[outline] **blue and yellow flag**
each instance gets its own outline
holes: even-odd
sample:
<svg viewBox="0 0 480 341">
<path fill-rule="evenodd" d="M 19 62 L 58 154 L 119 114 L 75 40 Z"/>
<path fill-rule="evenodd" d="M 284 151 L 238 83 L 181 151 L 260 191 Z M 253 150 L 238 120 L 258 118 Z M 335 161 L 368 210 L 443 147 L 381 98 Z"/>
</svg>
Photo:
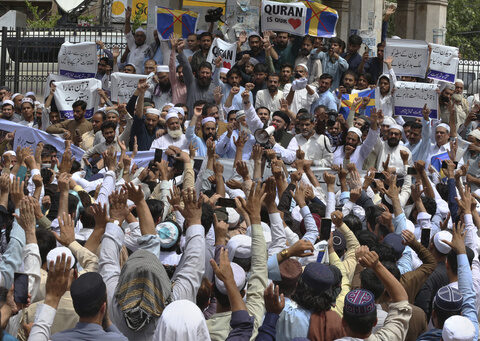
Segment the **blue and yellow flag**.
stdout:
<svg viewBox="0 0 480 341">
<path fill-rule="evenodd" d="M 336 36 L 335 29 L 338 19 L 338 15 L 337 11 L 327 6 L 321 4 L 317 2 L 310 1 L 301 1 L 307 8 L 307 14 L 305 28 L 305 34 L 310 36 L 330 38 Z"/>
<path fill-rule="evenodd" d="M 370 116 L 372 108 L 375 108 L 375 89 L 369 89 L 356 93 L 350 94 L 346 94 L 342 95 L 341 104 L 339 111 L 346 119 L 348 115 L 351 107 L 355 98 L 360 97 L 369 97 L 370 99 L 365 109 L 364 115 Z M 355 112 L 358 113 L 361 105 L 361 103 L 355 108 Z"/>
<path fill-rule="evenodd" d="M 449 160 L 450 158 L 447 152 L 441 154 L 435 155 L 431 158 L 431 164 L 439 173 L 441 170 L 442 162 L 445 160 Z M 441 174 L 441 175 L 443 179 L 443 174 Z"/>
<path fill-rule="evenodd" d="M 157 7 L 157 30 L 159 34 L 163 40 L 168 40 L 171 34 L 175 34 L 185 39 L 187 38 L 189 34 L 195 33 L 198 15 L 199 14 L 191 11 L 175 10 L 167 8 L 161 7 Z"/>
</svg>

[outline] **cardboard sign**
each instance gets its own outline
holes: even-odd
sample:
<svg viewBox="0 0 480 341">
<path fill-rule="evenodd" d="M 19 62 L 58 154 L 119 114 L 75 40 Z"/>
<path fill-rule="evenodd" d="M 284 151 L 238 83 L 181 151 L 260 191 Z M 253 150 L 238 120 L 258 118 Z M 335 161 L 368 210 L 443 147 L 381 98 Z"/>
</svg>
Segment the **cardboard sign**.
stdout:
<svg viewBox="0 0 480 341">
<path fill-rule="evenodd" d="M 305 36 L 305 26 L 307 11 L 306 6 L 301 3 L 283 3 L 266 0 L 262 2 L 261 23 L 262 31 L 272 31 L 287 32 L 294 35 Z"/>
<path fill-rule="evenodd" d="M 58 56 L 58 64 L 59 74 L 74 79 L 79 79 L 94 78 L 98 67 L 97 48 L 95 42 L 85 42 L 73 44 L 69 42 L 64 42 L 61 47 Z"/>
<path fill-rule="evenodd" d="M 393 56 L 392 68 L 397 76 L 408 76 L 421 78 L 425 78 L 428 62 L 428 44 L 424 41 L 401 39 L 387 39 L 384 54 L 384 60 L 389 56 Z M 388 73 L 387 67 L 384 63 L 384 73 Z"/>
<path fill-rule="evenodd" d="M 422 112 L 425 103 L 430 110 L 430 118 L 434 119 L 438 119 L 438 95 L 436 91 L 438 88 L 438 84 L 429 83 L 407 82 L 400 81 L 395 83 L 395 90 L 393 95 L 394 105 L 394 115 L 414 117 L 423 117 Z"/>
<path fill-rule="evenodd" d="M 146 75 L 129 74 L 125 73 L 116 72 L 111 74 L 111 100 L 120 103 L 128 103 L 128 102 L 135 91 L 137 87 L 139 79 L 147 79 Z"/>
<path fill-rule="evenodd" d="M 456 78 L 458 68 L 459 60 L 459 49 L 456 47 L 452 47 L 435 44 L 429 44 L 431 48 L 429 71 L 428 72 L 427 77 L 431 79 L 439 80 L 451 83 L 454 83 Z"/>
<path fill-rule="evenodd" d="M 74 80 L 55 82 L 56 88 L 54 95 L 54 99 L 61 116 L 67 119 L 73 119 L 73 111 L 72 104 L 78 100 L 84 100 L 87 104 L 85 117 L 90 118 L 97 109 L 100 99 L 97 89 L 101 88 L 101 81 L 93 78 L 88 79 Z"/>
<path fill-rule="evenodd" d="M 211 63 L 213 68 L 215 65 L 215 59 L 219 56 L 221 56 L 223 60 L 223 64 L 222 66 L 226 68 L 231 69 L 235 63 L 236 57 L 237 43 L 230 43 L 226 42 L 219 38 L 215 38 L 212 44 L 206 59 L 206 61 Z"/>
</svg>

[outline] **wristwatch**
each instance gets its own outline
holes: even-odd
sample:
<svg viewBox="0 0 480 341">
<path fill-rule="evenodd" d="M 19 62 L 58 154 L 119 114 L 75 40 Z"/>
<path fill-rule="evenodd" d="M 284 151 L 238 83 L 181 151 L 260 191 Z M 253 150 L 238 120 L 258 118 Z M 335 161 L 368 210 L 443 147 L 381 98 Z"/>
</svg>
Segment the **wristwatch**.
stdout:
<svg viewBox="0 0 480 341">
<path fill-rule="evenodd" d="M 289 258 L 288 249 L 285 249 L 280 252 L 280 257 L 281 255 L 282 260 L 285 260 Z"/>
<path fill-rule="evenodd" d="M 120 222 L 117 220 L 110 219 L 108 222 L 108 223 L 112 223 L 117 225 L 120 226 Z"/>
</svg>

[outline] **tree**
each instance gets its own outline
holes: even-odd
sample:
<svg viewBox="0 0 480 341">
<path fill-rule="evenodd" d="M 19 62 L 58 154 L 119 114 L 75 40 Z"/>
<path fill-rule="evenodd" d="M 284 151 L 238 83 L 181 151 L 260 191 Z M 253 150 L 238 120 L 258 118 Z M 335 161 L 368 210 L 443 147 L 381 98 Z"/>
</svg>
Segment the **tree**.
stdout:
<svg viewBox="0 0 480 341">
<path fill-rule="evenodd" d="M 459 47 L 462 59 L 470 59 L 477 60 L 480 52 L 480 11 L 477 9 L 480 8 L 480 0 L 449 0 L 447 14 L 447 24 L 446 45 Z"/>
<path fill-rule="evenodd" d="M 27 28 L 54 28 L 61 17 L 61 15 L 57 14 L 51 14 L 47 17 L 43 10 L 39 10 L 38 6 L 34 6 L 27 0 L 25 0 L 27 8 L 31 13 L 33 19 L 27 19 Z"/>
</svg>

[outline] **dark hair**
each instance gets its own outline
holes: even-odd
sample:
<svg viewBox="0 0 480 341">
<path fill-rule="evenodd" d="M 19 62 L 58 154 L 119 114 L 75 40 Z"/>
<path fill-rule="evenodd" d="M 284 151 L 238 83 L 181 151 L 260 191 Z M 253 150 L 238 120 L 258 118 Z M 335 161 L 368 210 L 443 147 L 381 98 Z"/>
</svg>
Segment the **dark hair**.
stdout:
<svg viewBox="0 0 480 341">
<path fill-rule="evenodd" d="M 439 183 L 435 186 L 437 191 L 442 199 L 448 202 L 448 197 L 449 191 L 448 186 L 447 184 Z"/>
<path fill-rule="evenodd" d="M 201 63 L 200 64 L 198 67 L 198 71 L 199 71 L 203 68 L 207 68 L 211 71 L 212 71 L 212 67 L 211 63 L 205 61 Z"/>
<path fill-rule="evenodd" d="M 43 183 L 46 185 L 50 184 L 53 175 L 53 171 L 49 168 L 41 168 L 40 170 L 40 174 L 42 178 Z"/>
<path fill-rule="evenodd" d="M 198 100 L 194 102 L 193 107 L 194 107 L 207 104 L 207 101 L 200 99 L 202 100 Z"/>
<path fill-rule="evenodd" d="M 363 77 L 366 79 L 368 84 L 372 84 L 373 83 L 373 79 L 370 73 L 363 72 L 358 74 L 358 78 Z"/>
<path fill-rule="evenodd" d="M 178 72 L 179 68 L 183 68 L 183 65 L 179 64 L 178 66 L 177 64 L 175 71 Z"/>
<path fill-rule="evenodd" d="M 262 109 L 266 109 L 270 115 L 271 112 L 270 109 L 264 106 L 259 106 L 261 107 L 256 108 L 256 112 L 258 112 L 258 110 Z"/>
<path fill-rule="evenodd" d="M 47 255 L 50 251 L 56 247 L 56 240 L 52 232 L 48 230 L 37 228 L 35 231 L 38 246 L 42 264 L 45 264 L 47 260 Z"/>
<path fill-rule="evenodd" d="M 343 221 L 349 228 L 353 233 L 355 233 L 362 230 L 362 223 L 359 217 L 358 217 L 352 213 L 350 213 L 344 217 Z"/>
<path fill-rule="evenodd" d="M 231 115 L 235 114 L 240 110 L 230 110 L 227 115 L 227 121 L 229 120 Z"/>
<path fill-rule="evenodd" d="M 116 124 L 114 122 L 110 121 L 104 121 L 101 126 L 101 131 L 103 132 L 105 130 L 110 128 L 114 130 L 114 132 L 116 128 Z"/>
<path fill-rule="evenodd" d="M 75 101 L 72 105 L 72 107 L 73 109 L 79 106 L 80 106 L 82 110 L 86 110 L 87 103 L 85 101 L 81 100 L 79 100 Z"/>
<path fill-rule="evenodd" d="M 105 291 L 105 295 L 101 297 L 94 300 L 89 300 L 88 304 L 75 304 L 75 300 L 73 303 L 74 308 L 75 312 L 79 315 L 80 318 L 85 318 L 92 317 L 98 314 L 102 306 L 107 300 L 107 294 Z"/>
<path fill-rule="evenodd" d="M 330 310 L 335 303 L 338 296 L 341 290 L 340 284 L 342 279 L 342 275 L 339 269 L 333 265 L 329 265 L 330 270 L 334 273 L 336 281 L 330 288 L 322 292 L 317 292 L 306 284 L 300 276 L 296 290 L 292 297 L 293 300 L 305 309 L 309 310 L 313 313 L 317 313 Z"/>
<path fill-rule="evenodd" d="M 284 68 L 290 68 L 293 72 L 294 67 L 290 64 L 289 63 L 285 63 L 281 65 L 280 70 L 282 70 Z"/>
<path fill-rule="evenodd" d="M 72 174 L 78 171 L 79 171 L 83 170 L 81 169 L 81 165 L 78 161 L 74 160 L 72 163 L 72 168 L 71 166 L 70 174 Z"/>
<path fill-rule="evenodd" d="M 372 249 L 378 242 L 378 237 L 372 232 L 368 230 L 360 230 L 355 233 L 356 236 L 360 244 L 360 245 L 364 245 L 369 247 L 369 249 Z"/>
<path fill-rule="evenodd" d="M 377 321 L 377 310 L 375 309 L 366 315 L 360 316 L 355 315 L 350 313 L 346 311 L 344 306 L 343 315 L 343 319 L 346 323 L 351 331 L 357 334 L 364 335 L 368 334 L 371 332 Z"/>
<path fill-rule="evenodd" d="M 437 209 L 437 205 L 435 199 L 429 197 L 423 196 L 421 197 L 422 201 L 427 213 L 431 215 L 433 217 L 435 214 Z"/>
<path fill-rule="evenodd" d="M 158 218 L 162 218 L 164 209 L 164 204 L 162 201 L 155 199 L 147 199 L 146 202 L 152 216 L 154 223 L 157 224 Z"/>
<path fill-rule="evenodd" d="M 458 273 L 458 269 L 457 254 L 452 249 L 447 255 L 447 261 L 451 270 L 456 276 Z M 465 246 L 467 258 L 469 262 L 471 268 L 474 257 L 474 253 L 470 247 L 466 246 Z"/>
<path fill-rule="evenodd" d="M 310 40 L 310 41 L 312 44 L 313 46 L 314 42 L 314 37 L 307 35 L 305 37 L 304 35 L 302 42 L 304 42 L 306 40 Z"/>
<path fill-rule="evenodd" d="M 207 114 L 208 110 L 212 108 L 217 107 L 217 105 L 212 103 L 207 103 L 203 106 L 202 111 L 202 116 L 207 116 Z"/>
<path fill-rule="evenodd" d="M 242 258 L 234 257 L 231 261 L 237 264 L 247 273 L 250 271 L 251 267 L 251 258 Z"/>
<path fill-rule="evenodd" d="M 75 195 L 71 194 L 69 194 L 68 199 L 68 214 L 74 214 L 74 216 L 76 216 L 76 212 L 79 201 L 79 200 Z"/>
<path fill-rule="evenodd" d="M 254 73 L 267 73 L 268 75 L 268 70 L 266 65 L 265 64 L 261 64 L 259 63 L 254 66 Z"/>
<path fill-rule="evenodd" d="M 397 266 L 395 262 L 389 261 L 383 261 L 382 263 L 385 268 L 399 281 L 401 279 L 401 275 L 400 271 Z"/>
<path fill-rule="evenodd" d="M 317 109 L 321 108 L 319 109 L 324 109 L 325 111 L 329 111 L 328 110 L 327 106 L 326 106 L 322 104 L 314 108 L 314 113 Z"/>
<path fill-rule="evenodd" d="M 210 205 L 203 203 L 202 206 L 202 210 L 201 223 L 203 226 L 205 230 L 205 236 L 210 229 L 213 222 L 213 216 L 214 212 L 213 209 Z"/>
<path fill-rule="evenodd" d="M 207 36 L 211 38 L 213 37 L 212 33 L 211 33 L 207 31 L 205 32 L 203 32 L 199 35 L 197 35 L 197 40 L 201 40 L 203 37 Z"/>
<path fill-rule="evenodd" d="M 423 125 L 417 122 L 413 121 L 411 124 L 411 129 L 420 129 L 420 131 L 423 127 L 421 126 Z"/>
<path fill-rule="evenodd" d="M 364 289 L 371 291 L 374 295 L 376 300 L 382 295 L 385 289 L 383 284 L 376 275 L 374 271 L 370 268 L 366 268 L 360 273 L 361 287 Z"/>
<path fill-rule="evenodd" d="M 241 72 L 238 68 L 234 67 L 228 71 L 226 75 L 227 79 L 233 74 L 235 74 L 241 78 L 242 78 Z"/>
<path fill-rule="evenodd" d="M 95 226 L 95 218 L 93 212 L 91 208 L 85 207 L 87 208 L 80 209 L 79 214 L 79 220 L 81 221 L 83 228 L 89 228 L 93 229 Z M 85 193 L 87 192 L 80 191 L 77 193 Z"/>
<path fill-rule="evenodd" d="M 308 121 L 312 122 L 314 121 L 314 117 L 308 113 L 305 113 L 301 112 L 303 113 L 298 113 L 296 117 L 296 122 L 303 121 L 310 120 Z"/>
<path fill-rule="evenodd" d="M 378 255 L 381 262 L 388 261 L 394 262 L 397 261 L 394 250 L 391 246 L 383 243 L 379 243 L 373 247 L 371 251 L 375 251 Z"/>
<path fill-rule="evenodd" d="M 361 45 L 363 41 L 361 37 L 355 34 L 352 34 L 348 39 L 348 44 L 351 45 Z"/>
<path fill-rule="evenodd" d="M 275 73 L 271 73 L 267 76 L 267 80 L 269 77 L 275 77 L 280 78 L 280 75 L 278 73 L 274 72 Z"/>
<path fill-rule="evenodd" d="M 384 211 L 382 208 L 376 205 L 368 207 L 367 207 L 365 211 L 367 222 L 371 226 L 372 230 L 375 226 L 377 222 L 378 216 L 379 218 Z"/>
<path fill-rule="evenodd" d="M 435 311 L 437 319 L 437 323 L 436 327 L 440 328 L 438 329 L 443 329 L 444 324 L 447 319 L 452 316 L 457 315 L 461 315 L 461 309 L 457 311 L 446 311 L 433 304 L 433 310 Z"/>
<path fill-rule="evenodd" d="M 356 72 L 352 70 L 348 70 L 343 74 L 343 78 L 341 79 L 344 79 L 346 75 L 352 75 L 355 81 L 359 80 L 358 79 L 358 76 Z"/>
<path fill-rule="evenodd" d="M 337 37 L 333 37 L 331 38 L 330 39 L 330 44 L 334 44 L 335 43 L 341 46 L 342 46 L 343 43 L 344 45 L 344 42 L 342 41 L 343 40 Z"/>
<path fill-rule="evenodd" d="M 92 116 L 93 118 L 93 115 L 97 115 L 98 114 L 102 115 L 102 120 L 105 121 L 106 119 L 106 113 L 103 111 L 96 111 Z"/>
<path fill-rule="evenodd" d="M 321 80 L 325 79 L 329 79 L 333 81 L 333 76 L 327 73 L 323 73 L 319 78 Z"/>
</svg>

